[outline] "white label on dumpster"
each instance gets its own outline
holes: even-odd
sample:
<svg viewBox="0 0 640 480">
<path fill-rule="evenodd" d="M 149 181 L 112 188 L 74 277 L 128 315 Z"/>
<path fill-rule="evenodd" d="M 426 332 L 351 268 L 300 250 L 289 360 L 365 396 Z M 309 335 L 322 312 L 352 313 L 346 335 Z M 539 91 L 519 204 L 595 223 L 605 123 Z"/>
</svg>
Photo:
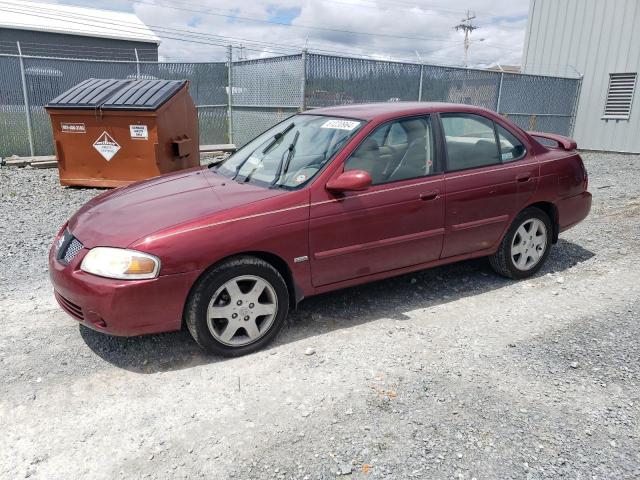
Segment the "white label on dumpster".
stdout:
<svg viewBox="0 0 640 480">
<path fill-rule="evenodd" d="M 130 125 L 130 134 L 132 139 L 137 139 L 148 140 L 148 130 L 147 125 Z"/>
<path fill-rule="evenodd" d="M 60 127 L 61 125 L 61 131 L 65 133 L 86 133 L 86 128 L 84 123 L 73 123 L 61 122 Z"/>
<path fill-rule="evenodd" d="M 109 162 L 113 157 L 121 148 L 119 144 L 105 131 L 100 136 L 93 144 L 94 148 Z"/>
<path fill-rule="evenodd" d="M 321 125 L 321 128 L 325 128 L 336 129 L 346 130 L 350 131 L 357 127 L 361 122 L 357 121 L 343 120 L 330 120 Z"/>
</svg>

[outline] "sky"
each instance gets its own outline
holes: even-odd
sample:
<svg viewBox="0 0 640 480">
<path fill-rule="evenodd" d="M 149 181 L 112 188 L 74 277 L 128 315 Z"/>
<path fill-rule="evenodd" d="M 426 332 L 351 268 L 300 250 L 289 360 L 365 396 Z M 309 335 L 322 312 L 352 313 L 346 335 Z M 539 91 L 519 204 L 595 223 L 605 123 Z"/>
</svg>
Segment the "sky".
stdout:
<svg viewBox="0 0 640 480">
<path fill-rule="evenodd" d="M 468 9 L 477 16 L 473 22 L 478 28 L 470 34 L 469 66 L 520 65 L 530 0 L 250 0 L 96 0 L 56 0 L 60 3 L 133 12 L 162 38 L 160 53 L 162 59 L 174 61 L 211 61 L 224 59 L 226 53 L 223 45 L 231 43 L 235 46 L 244 45 L 244 51 L 236 48 L 234 58 L 241 54 L 247 58 L 271 56 L 275 54 L 299 52 L 305 45 L 311 51 L 339 52 L 353 56 L 368 56 L 384 59 L 395 59 L 446 65 L 462 65 L 464 60 L 463 33 L 455 30 Z M 201 43 L 180 41 L 188 38 L 188 34 Z"/>
</svg>

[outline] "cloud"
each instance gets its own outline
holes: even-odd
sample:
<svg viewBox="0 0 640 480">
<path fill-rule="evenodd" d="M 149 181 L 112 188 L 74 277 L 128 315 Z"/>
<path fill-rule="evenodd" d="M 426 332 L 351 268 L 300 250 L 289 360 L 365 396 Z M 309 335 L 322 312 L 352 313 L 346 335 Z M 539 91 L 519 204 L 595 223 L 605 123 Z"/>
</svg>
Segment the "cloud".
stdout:
<svg viewBox="0 0 640 480">
<path fill-rule="evenodd" d="M 169 60 L 198 61 L 223 60 L 226 53 L 224 44 L 244 45 L 245 56 L 260 57 L 299 51 L 306 45 L 312 50 L 339 52 L 350 55 L 365 55 L 386 59 L 401 59 L 431 63 L 459 65 L 463 63 L 463 33 L 454 29 L 469 8 L 476 12 L 475 24 L 480 28 L 471 33 L 470 64 L 481 66 L 497 63 L 518 65 L 521 59 L 529 0 L 429 0 L 428 5 L 421 6 L 418 0 L 240 0 L 230 5 L 227 0 L 201 0 L 194 2 L 183 0 L 86 1 L 74 0 L 75 4 L 106 8 L 131 9 L 161 37 L 166 36 L 157 27 L 200 32 L 199 42 L 220 44 L 212 45 L 164 38 L 160 50 L 161 57 Z M 187 38 L 176 32 L 169 36 Z M 368 36 L 350 32 L 368 32 Z"/>
</svg>

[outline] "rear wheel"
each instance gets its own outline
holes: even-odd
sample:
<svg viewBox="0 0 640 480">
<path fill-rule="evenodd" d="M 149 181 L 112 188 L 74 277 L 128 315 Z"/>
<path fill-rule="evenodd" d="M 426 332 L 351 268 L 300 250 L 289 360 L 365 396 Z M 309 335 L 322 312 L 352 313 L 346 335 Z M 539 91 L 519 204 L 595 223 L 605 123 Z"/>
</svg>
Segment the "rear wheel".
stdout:
<svg viewBox="0 0 640 480">
<path fill-rule="evenodd" d="M 532 276 L 541 268 L 549 253 L 552 241 L 552 226 L 549 218 L 546 213 L 536 207 L 529 207 L 518 215 L 505 235 L 497 252 L 489 258 L 490 264 L 496 272 L 509 278 L 520 279 Z"/>
<path fill-rule="evenodd" d="M 196 284 L 188 300 L 185 312 L 185 322 L 192 336 L 201 347 L 211 353 L 226 356 L 239 356 L 261 349 L 275 338 L 285 322 L 288 313 L 289 297 L 286 283 L 278 271 L 268 263 L 258 258 L 246 256 L 229 260 L 208 271 Z"/>
</svg>

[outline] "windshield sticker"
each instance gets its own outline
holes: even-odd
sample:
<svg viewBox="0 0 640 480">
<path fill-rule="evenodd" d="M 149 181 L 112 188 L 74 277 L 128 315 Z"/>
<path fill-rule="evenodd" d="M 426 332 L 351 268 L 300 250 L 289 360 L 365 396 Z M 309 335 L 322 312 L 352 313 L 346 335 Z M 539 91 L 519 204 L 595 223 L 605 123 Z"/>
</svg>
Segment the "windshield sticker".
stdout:
<svg viewBox="0 0 640 480">
<path fill-rule="evenodd" d="M 295 179 L 297 183 L 300 183 L 306 180 L 306 175 L 302 174 L 298 175 Z"/>
<path fill-rule="evenodd" d="M 356 128 L 361 122 L 357 121 L 345 120 L 329 120 L 322 125 L 321 128 L 325 128 L 336 129 L 346 130 L 350 131 Z"/>
</svg>

